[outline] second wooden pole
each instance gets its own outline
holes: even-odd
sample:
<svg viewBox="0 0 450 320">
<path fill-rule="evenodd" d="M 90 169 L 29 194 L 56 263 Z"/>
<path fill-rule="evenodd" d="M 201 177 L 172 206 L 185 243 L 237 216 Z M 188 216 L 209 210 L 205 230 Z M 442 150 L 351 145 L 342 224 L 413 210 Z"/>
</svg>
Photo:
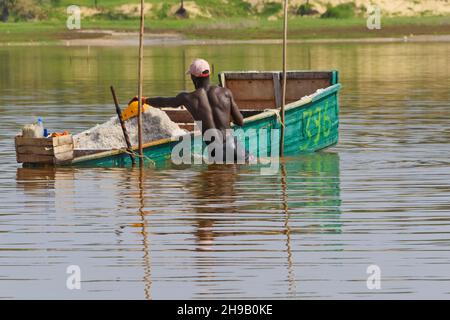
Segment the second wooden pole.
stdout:
<svg viewBox="0 0 450 320">
<path fill-rule="evenodd" d="M 286 81 L 287 65 L 287 37 L 288 15 L 288 0 L 284 0 L 284 16 L 283 39 L 283 69 L 282 98 L 282 102 L 280 114 L 280 118 L 282 126 L 281 125 L 280 146 L 280 156 L 283 156 L 284 152 L 284 148 L 285 126 L 285 114 L 286 92 L 286 85 L 287 79 Z"/>
<path fill-rule="evenodd" d="M 143 148 L 142 125 L 142 111 L 143 105 L 142 107 L 143 85 L 143 46 L 144 24 L 144 0 L 141 0 L 140 15 L 140 22 L 139 45 L 139 55 L 138 78 L 138 142 L 139 164 L 141 166 L 143 166 L 144 159 L 143 156 Z"/>
</svg>

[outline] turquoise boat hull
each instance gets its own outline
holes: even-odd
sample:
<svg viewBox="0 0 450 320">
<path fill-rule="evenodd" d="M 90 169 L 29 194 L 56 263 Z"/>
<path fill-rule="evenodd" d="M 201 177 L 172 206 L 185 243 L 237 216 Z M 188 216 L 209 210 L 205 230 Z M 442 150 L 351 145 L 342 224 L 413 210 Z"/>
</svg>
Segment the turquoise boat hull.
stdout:
<svg viewBox="0 0 450 320">
<path fill-rule="evenodd" d="M 285 122 L 284 155 L 290 155 L 315 152 L 334 145 L 338 142 L 339 134 L 339 107 L 338 94 L 341 86 L 337 81 L 337 75 L 331 85 L 320 92 L 291 103 L 285 106 Z M 270 109 L 244 119 L 244 125 L 240 127 L 233 127 L 236 136 L 249 152 L 258 157 L 268 157 L 278 152 L 280 140 L 276 138 L 276 132 L 280 133 L 281 127 L 279 109 Z M 183 137 L 169 138 L 152 142 L 144 145 L 144 162 L 146 166 L 150 165 L 157 166 L 171 161 L 172 149 L 183 139 L 190 138 L 192 150 L 202 150 L 204 146 L 201 140 L 192 132 Z M 123 150 L 113 150 L 75 158 L 70 165 L 88 167 L 127 167 L 132 165 L 129 155 Z M 261 140 L 267 141 L 261 144 Z"/>
</svg>

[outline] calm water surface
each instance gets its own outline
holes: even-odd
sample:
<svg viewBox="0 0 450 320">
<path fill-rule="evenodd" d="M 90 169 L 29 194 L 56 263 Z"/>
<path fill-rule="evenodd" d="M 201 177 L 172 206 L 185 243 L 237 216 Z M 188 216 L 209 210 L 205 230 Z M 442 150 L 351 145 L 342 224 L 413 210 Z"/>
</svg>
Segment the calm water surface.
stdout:
<svg viewBox="0 0 450 320">
<path fill-rule="evenodd" d="M 105 169 L 24 169 L 15 163 L 13 136 L 23 125 L 42 115 L 46 126 L 53 130 L 81 131 L 114 115 L 109 89 L 113 83 L 123 103 L 136 93 L 136 50 L 127 48 L 0 47 L 0 298 L 122 298 L 133 299 L 194 298 L 450 298 L 450 43 L 402 44 L 324 45 L 292 45 L 289 50 L 289 69 L 339 69 L 342 83 L 340 141 L 338 146 L 316 154 L 295 156 L 284 159 L 277 176 L 261 176 L 258 168 L 247 166 L 213 166 L 169 167 L 157 170 Z M 223 46 L 148 47 L 145 54 L 145 95 L 168 95 L 193 88 L 183 73 L 192 59 L 201 56 L 211 61 L 216 72 L 224 70 L 280 70 L 280 47 L 273 45 L 227 45 Z M 82 290 L 68 290 L 66 269 L 70 264 L 81 267 Z M 377 264 L 381 270 L 381 290 L 369 290 L 366 285 L 368 265 Z"/>
</svg>

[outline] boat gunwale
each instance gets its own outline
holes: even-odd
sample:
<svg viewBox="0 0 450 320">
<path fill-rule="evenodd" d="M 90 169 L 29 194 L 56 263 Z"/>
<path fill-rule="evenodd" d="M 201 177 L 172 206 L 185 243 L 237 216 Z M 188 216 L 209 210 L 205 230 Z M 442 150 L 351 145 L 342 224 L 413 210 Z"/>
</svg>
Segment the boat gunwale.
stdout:
<svg viewBox="0 0 450 320">
<path fill-rule="evenodd" d="M 336 83 L 325 88 L 319 93 L 314 93 L 308 96 L 305 96 L 300 99 L 290 103 L 285 106 L 285 112 L 294 109 L 303 107 L 339 90 L 341 87 L 341 83 Z M 76 164 L 94 160 L 127 153 L 127 151 L 124 147 L 123 149 L 115 149 L 78 157 L 77 157 L 72 160 L 71 164 Z M 198 132 L 189 132 L 184 135 L 160 139 L 143 144 L 143 149 L 145 149 L 156 146 L 172 142 L 180 141 L 181 138 L 188 135 L 194 136 L 201 134 Z M 256 121 L 276 115 L 281 109 L 279 108 L 269 108 L 260 113 L 246 118 L 244 118 L 244 125 Z M 138 145 L 132 146 L 132 152 L 138 149 Z M 231 127 L 236 127 L 233 123 Z"/>
</svg>

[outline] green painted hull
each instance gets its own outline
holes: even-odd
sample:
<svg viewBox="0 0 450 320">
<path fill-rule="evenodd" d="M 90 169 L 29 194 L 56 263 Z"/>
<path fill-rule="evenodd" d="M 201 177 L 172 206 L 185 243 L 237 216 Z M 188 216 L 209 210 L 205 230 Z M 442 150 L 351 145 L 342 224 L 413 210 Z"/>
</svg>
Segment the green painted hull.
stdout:
<svg viewBox="0 0 450 320">
<path fill-rule="evenodd" d="M 341 84 L 336 83 L 310 98 L 305 98 L 287 105 L 285 111 L 285 136 L 284 149 L 285 155 L 314 152 L 334 145 L 338 142 L 339 124 L 339 115 L 338 92 Z M 266 137 L 271 137 L 270 129 L 281 129 L 281 124 L 276 110 L 271 110 L 246 118 L 243 126 L 233 128 L 238 139 L 250 152 L 259 157 L 265 157 L 270 156 L 272 151 L 276 152 L 279 147 L 279 139 L 273 139 L 267 138 L 264 143 L 260 143 L 265 132 Z M 123 151 L 115 150 L 77 158 L 72 161 L 72 166 L 105 167 L 124 167 L 131 166 L 131 161 L 129 155 Z M 171 138 L 154 142 L 144 145 L 145 165 L 159 165 L 170 161 L 172 150 L 175 145 L 179 143 L 180 138 Z M 191 150 L 200 150 L 199 139 L 191 139 Z"/>
</svg>

